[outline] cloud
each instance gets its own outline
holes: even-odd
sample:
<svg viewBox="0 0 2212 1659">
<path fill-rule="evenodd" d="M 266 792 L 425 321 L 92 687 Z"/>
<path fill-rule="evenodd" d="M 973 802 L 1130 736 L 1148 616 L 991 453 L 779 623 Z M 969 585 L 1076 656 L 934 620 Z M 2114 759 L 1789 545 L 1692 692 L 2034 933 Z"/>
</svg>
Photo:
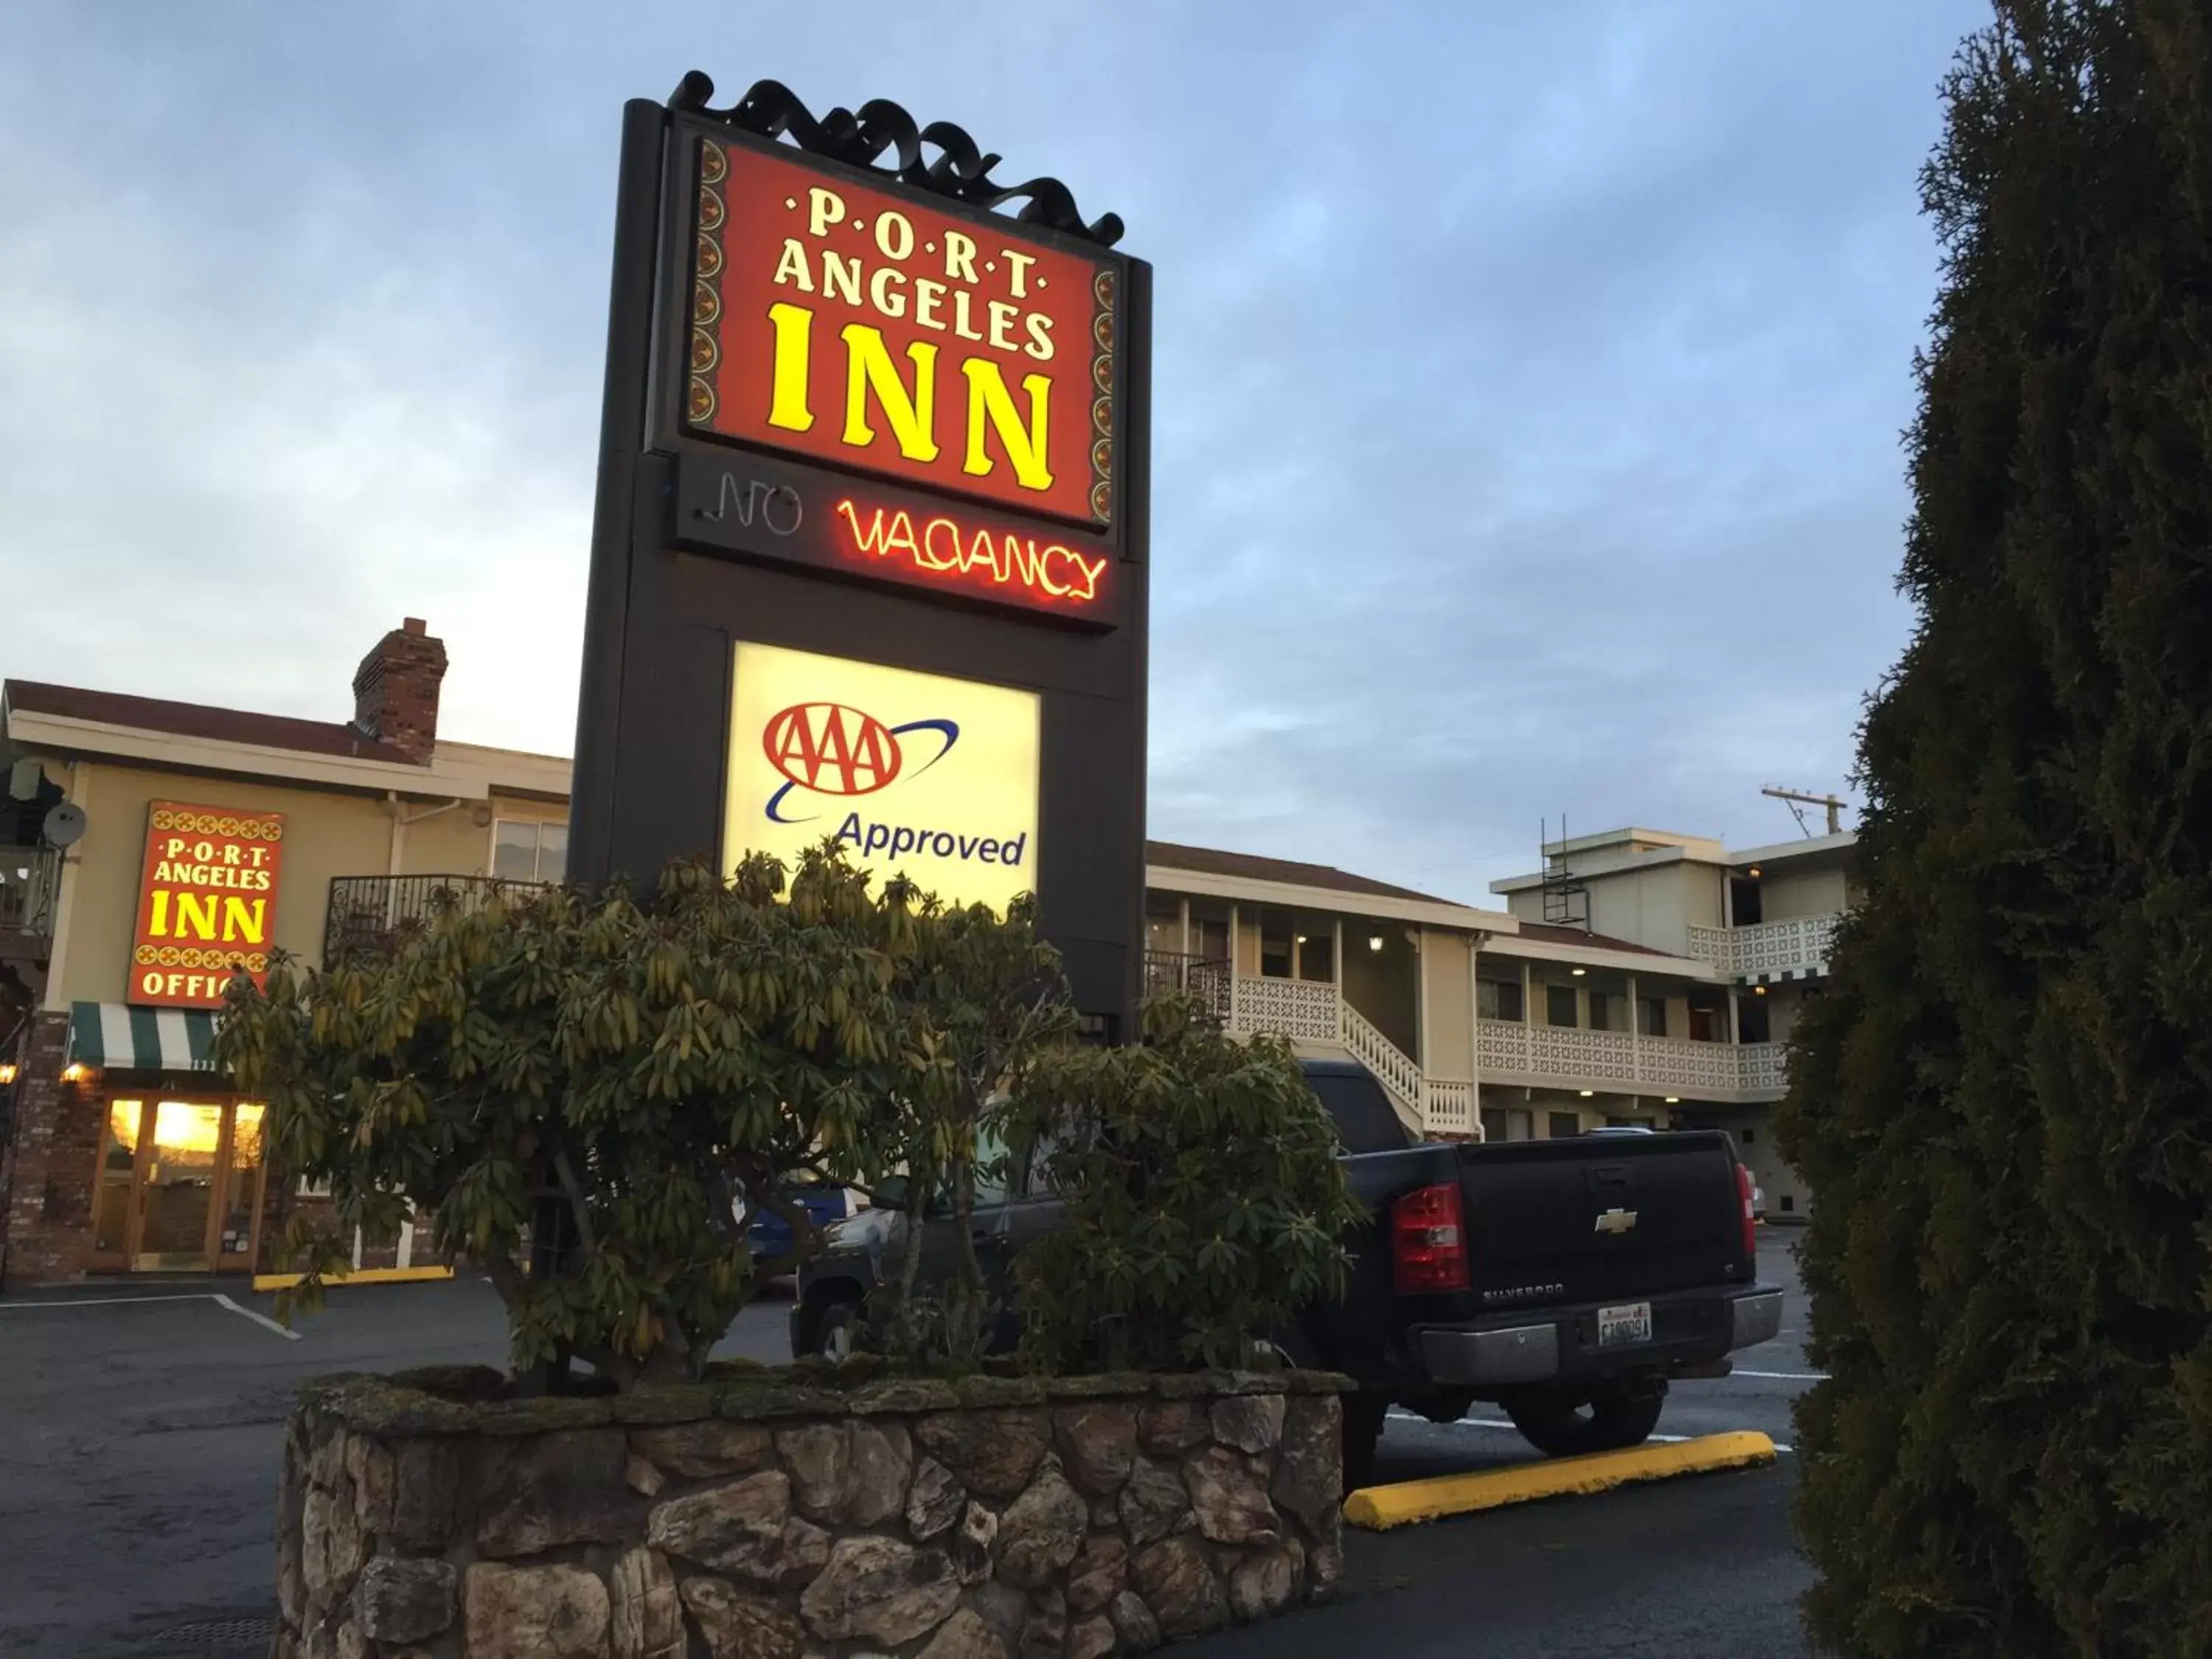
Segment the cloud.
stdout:
<svg viewBox="0 0 2212 1659">
<path fill-rule="evenodd" d="M 399 5 L 347 12 L 138 4 L 0 11 L 0 570 L 12 599 L 5 673 L 342 718 L 352 663 L 401 614 L 425 615 L 453 650 L 443 726 L 465 738 L 564 752 L 570 743 L 596 434 L 616 129 L 623 97 L 664 94 L 684 68 L 776 74 L 817 106 L 883 94 L 966 125 L 1016 173 L 1057 172 L 1090 215 L 1115 209 L 1158 272 L 1151 822 L 1159 836 L 1327 861 L 1464 897 L 1531 861 L 1540 813 L 1774 839 L 1792 830 L 1759 783 L 1842 784 L 1861 695 L 1902 644 L 1907 617 L 1890 586 L 1906 503 L 1896 441 L 1936 272 L 1912 180 L 1938 121 L 1933 88 L 1972 0 L 1889 0 L 1822 15 L 1734 0 L 1480 7 L 1005 3 L 940 16 L 890 4 L 809 9 Z"/>
</svg>

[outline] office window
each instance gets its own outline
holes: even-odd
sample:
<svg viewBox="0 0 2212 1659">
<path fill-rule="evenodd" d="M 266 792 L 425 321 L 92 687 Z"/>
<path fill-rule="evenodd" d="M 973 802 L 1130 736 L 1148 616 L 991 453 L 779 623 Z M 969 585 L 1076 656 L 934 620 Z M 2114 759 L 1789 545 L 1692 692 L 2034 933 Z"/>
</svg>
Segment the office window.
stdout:
<svg viewBox="0 0 2212 1659">
<path fill-rule="evenodd" d="M 1667 1003 L 1663 997 L 1644 997 L 1639 999 L 1641 1022 L 1640 1029 L 1643 1035 L 1662 1038 L 1668 1035 Z"/>
<path fill-rule="evenodd" d="M 1617 994 L 1592 989 L 1588 994 L 1589 1029 L 1595 1030 L 1610 1030 L 1622 1028 L 1622 998 Z"/>
<path fill-rule="evenodd" d="M 1779 1200 L 1780 1210 L 1785 1213 L 1794 1212 L 1795 1206 L 1794 1196 L 1788 1194 L 1782 1194 Z"/>
<path fill-rule="evenodd" d="M 1510 981 L 1481 979 L 1477 983 L 1478 1013 L 1480 1018 L 1520 1023 L 1524 1019 L 1523 987 L 1516 981 Z"/>
<path fill-rule="evenodd" d="M 495 823 L 491 873 L 497 879 L 549 883 L 560 881 L 565 874 L 566 823 L 501 819 Z"/>
<path fill-rule="evenodd" d="M 1547 1113 L 1547 1136 L 1553 1139 L 1573 1138 L 1580 1134 L 1580 1119 L 1578 1114 L 1565 1112 Z"/>
<path fill-rule="evenodd" d="M 1577 992 L 1571 986 L 1551 985 L 1546 988 L 1547 1023 L 1552 1026 L 1576 1027 L 1578 1024 Z"/>
</svg>

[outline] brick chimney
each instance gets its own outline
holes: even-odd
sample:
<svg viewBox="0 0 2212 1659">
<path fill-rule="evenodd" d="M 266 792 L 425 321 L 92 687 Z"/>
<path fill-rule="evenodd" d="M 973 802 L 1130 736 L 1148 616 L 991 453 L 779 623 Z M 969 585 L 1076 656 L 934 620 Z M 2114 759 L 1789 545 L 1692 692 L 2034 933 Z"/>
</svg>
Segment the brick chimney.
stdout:
<svg viewBox="0 0 2212 1659">
<path fill-rule="evenodd" d="M 416 763 L 427 765 L 431 760 L 435 740 L 441 684 L 448 664 L 443 641 L 427 635 L 424 620 L 408 617 L 400 629 L 388 632 L 362 661 L 352 681 L 356 701 L 355 727 L 404 752 Z"/>
</svg>

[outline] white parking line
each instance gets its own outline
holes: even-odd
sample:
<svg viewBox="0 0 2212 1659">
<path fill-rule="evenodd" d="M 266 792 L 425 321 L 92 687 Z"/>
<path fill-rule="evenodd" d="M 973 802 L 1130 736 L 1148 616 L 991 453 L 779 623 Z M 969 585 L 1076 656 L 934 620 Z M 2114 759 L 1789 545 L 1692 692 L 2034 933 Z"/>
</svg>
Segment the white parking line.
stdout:
<svg viewBox="0 0 2212 1659">
<path fill-rule="evenodd" d="M 173 1302 L 205 1299 L 209 1293 L 193 1292 L 171 1295 L 59 1299 L 49 1302 L 28 1302 L 0 1304 L 0 1312 L 28 1311 L 46 1311 L 64 1308 Z"/>
<path fill-rule="evenodd" d="M 211 1298 L 226 1309 L 262 1326 L 287 1340 L 296 1341 L 301 1340 L 301 1333 L 288 1328 L 276 1321 L 239 1304 L 226 1295 L 216 1294 Z"/>
<path fill-rule="evenodd" d="M 58 1300 L 47 1303 L 27 1302 L 0 1304 L 0 1313 L 35 1310 L 45 1311 L 77 1308 L 207 1300 L 262 1326 L 288 1340 L 301 1340 L 301 1335 L 265 1316 L 241 1305 L 225 1294 L 187 1291 L 180 1294 Z"/>
<path fill-rule="evenodd" d="M 1517 1432 L 1515 1425 L 1509 1421 L 1489 1419 L 1463 1419 L 1450 1424 L 1435 1424 L 1414 1413 L 1393 1410 L 1387 1414 L 1392 1419 L 1407 1421 L 1438 1428 L 1498 1430 Z M 1653 1433 L 1646 1437 L 1650 1442 L 1666 1444 L 1682 1443 L 1706 1437 Z M 1774 1442 L 1777 1453 L 1794 1453 L 1794 1446 Z"/>
<path fill-rule="evenodd" d="M 1733 1376 L 1766 1380 L 1817 1381 L 1828 1379 L 1828 1373 L 1790 1373 L 1737 1370 L 1729 1374 Z"/>
</svg>

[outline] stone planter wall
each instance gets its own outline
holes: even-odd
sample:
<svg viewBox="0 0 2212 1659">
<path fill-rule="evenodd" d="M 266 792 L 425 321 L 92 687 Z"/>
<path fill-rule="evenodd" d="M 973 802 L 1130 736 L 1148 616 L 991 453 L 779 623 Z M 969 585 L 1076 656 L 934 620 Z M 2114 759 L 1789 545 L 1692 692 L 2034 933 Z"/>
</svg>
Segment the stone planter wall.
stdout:
<svg viewBox="0 0 2212 1659">
<path fill-rule="evenodd" d="M 875 1382 L 848 1389 L 792 1386 L 769 1375 L 610 1397 L 462 1403 L 454 1392 L 489 1393 L 490 1372 L 331 1379 L 309 1386 L 289 1425 L 280 1498 L 280 1659 L 855 1659 L 865 1654 L 945 1659 L 1099 1659 L 1279 1613 L 1328 1592 L 1341 1574 L 1340 1378 L 1309 1373 Z"/>
</svg>

